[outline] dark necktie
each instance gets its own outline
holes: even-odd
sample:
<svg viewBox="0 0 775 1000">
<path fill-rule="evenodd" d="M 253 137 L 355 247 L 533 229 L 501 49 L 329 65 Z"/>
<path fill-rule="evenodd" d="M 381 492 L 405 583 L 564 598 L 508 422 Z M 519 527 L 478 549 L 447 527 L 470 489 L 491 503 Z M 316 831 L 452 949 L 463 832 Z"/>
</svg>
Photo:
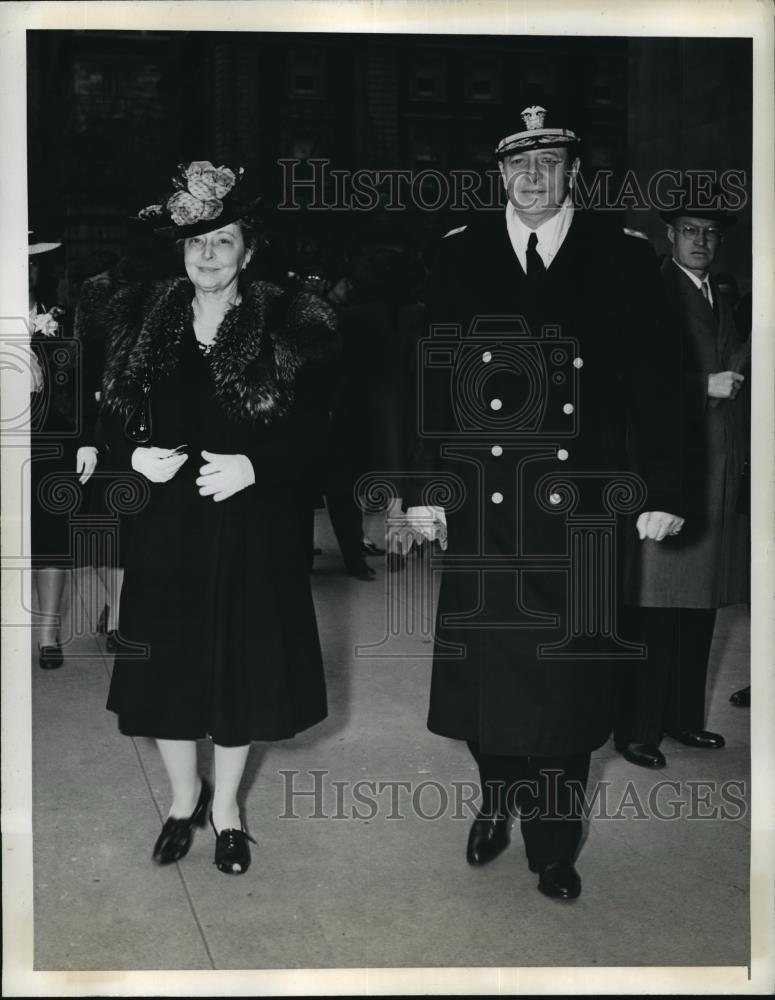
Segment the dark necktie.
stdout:
<svg viewBox="0 0 775 1000">
<path fill-rule="evenodd" d="M 543 261 L 537 250 L 537 235 L 534 231 L 530 233 L 527 245 L 526 260 L 526 272 L 528 277 L 534 280 L 545 273 L 546 269 Z"/>
<path fill-rule="evenodd" d="M 713 300 L 711 302 L 711 292 L 708 279 L 706 278 L 701 285 L 701 290 L 704 298 L 713 311 L 714 317 L 718 320 L 719 316 L 718 303 L 718 292 L 713 296 Z"/>
</svg>

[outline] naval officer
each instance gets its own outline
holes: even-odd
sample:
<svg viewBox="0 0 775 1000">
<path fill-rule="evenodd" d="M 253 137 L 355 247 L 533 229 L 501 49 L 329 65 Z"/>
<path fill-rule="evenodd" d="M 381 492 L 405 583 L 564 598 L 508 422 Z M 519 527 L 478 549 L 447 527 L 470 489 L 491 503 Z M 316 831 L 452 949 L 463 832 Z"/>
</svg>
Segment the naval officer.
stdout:
<svg viewBox="0 0 775 1000">
<path fill-rule="evenodd" d="M 616 671 L 628 669 L 639 648 L 622 639 L 618 623 L 619 531 L 627 514 L 629 529 L 656 542 L 682 530 L 674 432 L 678 392 L 671 374 L 657 262 L 648 242 L 623 233 L 609 214 L 583 211 L 574 204 L 573 191 L 580 167 L 581 137 L 542 103 L 529 102 L 494 150 L 507 196 L 505 211 L 479 213 L 442 240 L 426 293 L 426 341 L 419 346 L 417 431 L 412 468 L 427 474 L 410 476 L 404 499 L 410 524 L 419 532 L 428 530 L 428 505 L 441 502 L 429 486 L 434 474 L 443 487 L 448 536 L 437 614 L 428 726 L 435 734 L 466 741 L 480 771 L 483 803 L 468 836 L 467 861 L 474 866 L 489 863 L 509 845 L 511 817 L 519 813 L 529 869 L 539 875 L 538 890 L 563 901 L 579 896 L 582 882 L 574 865 L 582 834 L 582 810 L 592 751 L 606 742 L 611 731 Z"/>
</svg>

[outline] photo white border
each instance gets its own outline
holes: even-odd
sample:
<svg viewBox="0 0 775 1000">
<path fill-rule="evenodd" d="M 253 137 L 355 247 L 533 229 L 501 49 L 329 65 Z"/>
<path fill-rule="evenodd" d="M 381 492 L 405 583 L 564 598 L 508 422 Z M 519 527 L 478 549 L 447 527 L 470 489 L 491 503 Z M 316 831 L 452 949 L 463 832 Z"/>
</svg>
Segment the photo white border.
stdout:
<svg viewBox="0 0 775 1000">
<path fill-rule="evenodd" d="M 117 972 L 32 972 L 31 703 L 28 636 L 25 629 L 2 628 L 2 668 L 3 996 L 120 996 L 473 994 L 760 994 L 774 991 L 775 886 L 774 810 L 771 775 L 775 772 L 775 572 L 775 433 L 774 412 L 775 330 L 773 143 L 773 9 L 768 0 L 643 0 L 637 3 L 582 0 L 543 0 L 540 12 L 529 2 L 410 2 L 243 0 L 239 2 L 102 2 L 0 3 L 0 132 L 3 152 L 0 180 L 0 339 L 13 335 L 13 316 L 26 317 L 26 29 L 286 31 L 507 34 L 752 37 L 754 58 L 753 235 L 752 508 L 752 660 L 751 757 L 752 761 L 751 930 L 751 969 L 730 967 L 389 969 Z M 23 515 L 16 490 L 25 449 L 2 448 L 2 552 L 10 552 Z M 18 376 L 2 371 L 2 419 L 25 405 L 26 387 Z M 15 589 L 14 573 L 2 573 L 3 623 L 10 619 L 5 597 Z M 22 612 L 13 607 L 12 619 L 19 622 Z"/>
</svg>

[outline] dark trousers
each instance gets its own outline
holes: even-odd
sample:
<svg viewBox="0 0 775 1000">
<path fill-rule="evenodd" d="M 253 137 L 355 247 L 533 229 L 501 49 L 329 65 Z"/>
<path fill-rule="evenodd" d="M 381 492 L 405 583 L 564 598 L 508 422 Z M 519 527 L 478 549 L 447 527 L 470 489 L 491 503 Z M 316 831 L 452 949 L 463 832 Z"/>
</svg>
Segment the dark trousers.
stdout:
<svg viewBox="0 0 775 1000">
<path fill-rule="evenodd" d="M 477 743 L 469 742 L 468 746 L 479 767 L 482 795 L 482 816 L 520 815 L 520 824 L 528 861 L 539 868 L 552 862 L 572 863 L 578 849 L 583 832 L 582 817 L 583 799 L 590 767 L 590 754 L 552 757 L 512 756 L 481 753 Z"/>
<path fill-rule="evenodd" d="M 368 565 L 365 560 L 362 549 L 363 536 L 362 513 L 356 502 L 351 488 L 342 492 L 327 492 L 326 503 L 331 523 L 348 573 L 362 572 Z"/>
<path fill-rule="evenodd" d="M 330 521 L 348 573 L 362 572 L 368 565 L 365 560 L 362 549 L 363 536 L 361 512 L 351 492 L 348 496 L 328 494 L 325 499 Z M 301 511 L 303 535 L 309 570 L 312 570 L 314 559 L 314 532 L 315 508 L 311 502 Z"/>
<path fill-rule="evenodd" d="M 310 500 L 301 504 L 299 513 L 301 524 L 301 532 L 307 561 L 308 569 L 312 572 L 314 561 L 314 545 L 315 507 L 315 501 Z"/>
<path fill-rule="evenodd" d="M 352 443 L 348 438 L 349 430 L 345 433 L 339 432 L 334 437 L 328 464 L 325 490 L 326 504 L 333 529 L 348 573 L 361 573 L 368 567 L 362 551 L 363 535 L 362 512 L 356 500 L 354 489 L 357 475 Z"/>
<path fill-rule="evenodd" d="M 674 608 L 648 608 L 628 608 L 634 633 L 647 647 L 647 658 L 643 661 L 634 661 L 620 666 L 619 698 L 615 736 L 616 744 L 635 743 L 659 745 L 664 732 L 676 732 L 682 730 L 699 730 L 704 728 L 707 666 L 716 618 L 716 609 Z"/>
</svg>

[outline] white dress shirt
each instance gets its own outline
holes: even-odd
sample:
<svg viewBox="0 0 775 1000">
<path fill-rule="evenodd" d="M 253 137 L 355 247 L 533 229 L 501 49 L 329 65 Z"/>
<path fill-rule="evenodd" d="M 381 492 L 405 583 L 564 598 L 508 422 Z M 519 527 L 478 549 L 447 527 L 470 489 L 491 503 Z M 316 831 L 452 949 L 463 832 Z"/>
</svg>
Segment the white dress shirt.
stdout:
<svg viewBox="0 0 775 1000">
<path fill-rule="evenodd" d="M 698 278 L 695 274 L 684 267 L 672 258 L 674 264 L 684 272 L 701 293 L 703 284 L 707 290 L 707 299 L 711 307 L 715 306 L 708 274 L 702 279 Z"/>
<path fill-rule="evenodd" d="M 523 223 L 510 201 L 506 208 L 506 222 L 508 234 L 515 253 L 523 270 L 527 273 L 526 256 L 528 239 L 531 233 L 535 232 L 538 240 L 536 249 L 546 268 L 548 269 L 566 237 L 573 218 L 574 206 L 569 193 L 565 198 L 558 212 L 534 230 Z"/>
</svg>

